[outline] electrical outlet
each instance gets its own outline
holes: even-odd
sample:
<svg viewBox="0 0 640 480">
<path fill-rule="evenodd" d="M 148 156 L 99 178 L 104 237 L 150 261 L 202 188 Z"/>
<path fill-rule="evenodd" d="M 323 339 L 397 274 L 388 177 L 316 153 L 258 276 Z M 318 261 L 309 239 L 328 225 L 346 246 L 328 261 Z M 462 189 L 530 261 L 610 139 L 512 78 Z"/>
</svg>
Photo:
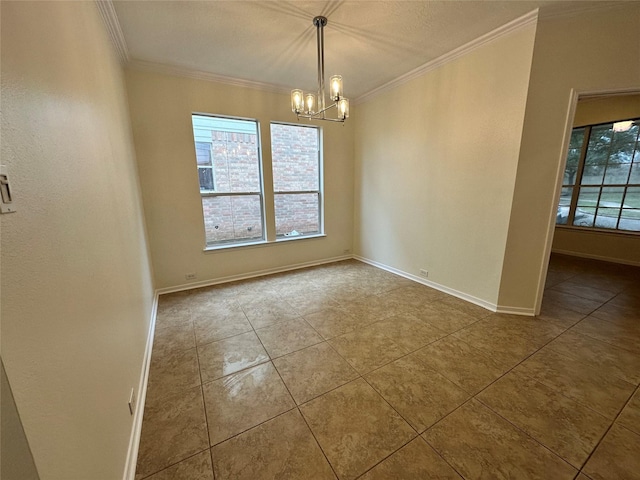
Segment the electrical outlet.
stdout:
<svg viewBox="0 0 640 480">
<path fill-rule="evenodd" d="M 195 280 L 197 277 L 196 273 L 188 273 L 186 274 L 185 275 L 185 279 L 188 280 Z"/>
<path fill-rule="evenodd" d="M 136 389 L 132 388 L 130 394 L 129 400 L 128 403 L 130 414 L 133 415 L 135 411 L 136 405 L 136 399 L 135 390 Z"/>
<path fill-rule="evenodd" d="M 349 249 L 344 249 L 343 252 L 343 254 L 350 254 L 351 252 L 351 250 Z"/>
<path fill-rule="evenodd" d="M 420 276 L 424 277 L 425 278 L 429 277 L 428 276 L 428 271 L 425 269 L 420 269 L 419 272 L 420 272 Z"/>
</svg>

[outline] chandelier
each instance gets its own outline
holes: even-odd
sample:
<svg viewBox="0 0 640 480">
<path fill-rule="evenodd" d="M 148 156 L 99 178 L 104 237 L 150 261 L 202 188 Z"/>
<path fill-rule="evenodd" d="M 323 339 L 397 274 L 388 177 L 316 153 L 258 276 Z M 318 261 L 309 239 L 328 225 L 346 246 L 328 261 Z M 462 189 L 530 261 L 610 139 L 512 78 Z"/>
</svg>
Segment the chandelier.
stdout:
<svg viewBox="0 0 640 480">
<path fill-rule="evenodd" d="M 323 29 L 327 24 L 327 18 L 323 16 L 317 16 L 312 20 L 317 30 L 317 53 L 318 87 L 317 95 L 310 93 L 305 94 L 301 89 L 295 89 L 291 91 L 291 103 L 292 111 L 300 118 L 323 120 L 338 122 L 342 122 L 349 117 L 349 100 L 343 96 L 343 90 L 342 77 L 339 75 L 334 75 L 330 77 L 330 90 L 329 97 L 333 103 L 325 107 L 324 76 L 324 38 Z M 337 118 L 327 118 L 325 113 L 332 108 L 336 108 L 337 112 Z"/>
</svg>

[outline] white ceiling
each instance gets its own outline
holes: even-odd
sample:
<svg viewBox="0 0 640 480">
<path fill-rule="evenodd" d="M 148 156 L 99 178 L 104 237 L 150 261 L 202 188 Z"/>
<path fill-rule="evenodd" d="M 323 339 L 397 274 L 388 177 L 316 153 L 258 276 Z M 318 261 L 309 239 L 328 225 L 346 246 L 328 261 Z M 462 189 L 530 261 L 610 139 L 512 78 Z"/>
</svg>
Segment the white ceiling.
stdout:
<svg viewBox="0 0 640 480">
<path fill-rule="evenodd" d="M 325 31 L 325 72 L 327 76 L 338 73 L 343 76 L 346 96 L 355 99 L 538 8 L 543 15 L 569 14 L 573 11 L 609 5 L 613 2 L 551 1 L 512 0 L 508 1 L 372 1 L 354 0 L 332 1 L 122 1 L 114 0 L 113 4 L 125 41 L 129 61 L 154 63 L 266 84 L 285 89 L 297 88 L 315 90 L 317 82 L 316 57 L 316 30 L 312 23 L 313 16 L 324 15 L 329 19 Z"/>
</svg>

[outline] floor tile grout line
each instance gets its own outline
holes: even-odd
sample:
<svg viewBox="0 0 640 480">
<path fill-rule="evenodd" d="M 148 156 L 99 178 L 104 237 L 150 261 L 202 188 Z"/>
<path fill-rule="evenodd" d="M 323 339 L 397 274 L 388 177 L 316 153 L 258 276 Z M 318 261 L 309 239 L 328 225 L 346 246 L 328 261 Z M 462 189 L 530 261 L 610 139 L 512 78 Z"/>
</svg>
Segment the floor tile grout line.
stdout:
<svg viewBox="0 0 640 480">
<path fill-rule="evenodd" d="M 371 387 L 389 407 L 393 409 L 400 418 L 408 424 L 410 428 L 412 428 L 417 435 L 408 441 L 389 455 L 385 457 L 373 466 L 368 470 L 362 473 L 360 476 L 364 475 L 365 473 L 384 461 L 416 438 L 421 437 L 422 439 L 422 433 L 418 432 L 411 424 L 392 404 L 372 385 L 370 383 L 365 377 L 365 375 L 368 375 L 387 366 L 388 365 L 408 356 L 411 355 L 425 347 L 451 335 L 456 332 L 452 332 L 447 334 L 444 336 L 426 344 L 417 349 L 405 354 L 402 356 L 386 363 L 385 364 L 363 374 L 356 370 L 359 375 L 359 377 Z M 456 469 L 451 465 L 434 449 L 437 455 L 438 455 L 449 465 L 458 473 Z M 425 365 L 428 368 L 438 374 L 438 372 L 430 367 Z M 346 358 L 343 357 L 344 360 L 351 365 Z M 483 319 L 478 319 L 474 324 L 482 320 Z M 464 403 L 469 400 L 473 396 L 470 396 Z M 442 417 L 443 418 L 453 412 L 449 412 L 448 414 Z M 342 355 L 336 350 L 336 351 L 342 358 Z M 425 431 L 429 429 L 431 427 L 426 427 Z M 466 326 L 460 329 L 455 331 L 457 331 L 467 327 Z M 358 379 L 353 379 L 350 383 Z M 315 398 L 317 398 L 320 396 L 325 395 L 323 394 Z M 460 477 L 464 478 L 461 474 Z M 430 448 L 433 448 L 430 444 Z M 353 366 L 351 367 L 355 370 Z M 383 334 L 383 336 L 387 336 Z M 332 348 L 334 347 L 330 345 Z M 450 381 L 452 380 L 446 379 Z M 442 376 L 445 378 L 447 377 Z M 335 387 L 338 388 L 340 387 Z"/>
<path fill-rule="evenodd" d="M 308 429 L 308 430 L 313 438 L 326 461 L 329 466 L 337 479 L 340 479 L 340 477 L 336 471 L 334 466 L 330 461 L 326 453 L 322 447 L 309 423 L 307 419 L 304 415 L 300 408 L 300 405 L 297 405 L 296 407 L 299 413 Z"/>
<path fill-rule="evenodd" d="M 582 471 L 599 447 L 618 420 L 625 408 L 630 404 L 636 393 L 640 390 L 640 386 L 636 386 L 636 387 L 627 400 L 621 408 L 617 414 L 591 451 L 587 458 L 579 469 L 579 472 L 583 472 Z"/>
<path fill-rule="evenodd" d="M 273 420 L 286 414 L 292 411 L 297 408 L 294 401 L 294 405 L 279 413 L 254 425 L 253 425 L 220 441 L 209 447 L 211 450 L 218 446 L 242 435 Z"/>
<path fill-rule="evenodd" d="M 630 353 L 637 355 L 637 352 L 635 352 L 618 344 L 614 343 L 610 341 L 606 341 L 600 338 L 597 338 L 587 333 L 583 333 L 578 331 L 575 332 L 578 333 L 591 339 L 596 340 L 611 346 L 616 347 Z M 581 322 L 586 319 L 586 316 L 584 320 L 583 318 L 582 320 L 571 327 L 569 328 L 573 328 L 576 326 Z"/>
<path fill-rule="evenodd" d="M 200 379 L 200 392 L 201 394 L 204 413 L 206 429 L 207 429 L 207 445 L 210 450 L 211 447 L 211 437 L 209 425 L 209 421 L 207 411 L 207 402 L 204 393 L 204 383 L 202 377 L 201 365 L 200 363 L 199 352 L 196 345 L 196 357 L 198 365 L 198 372 Z M 213 457 L 212 459 L 212 472 L 213 470 Z M 195 329 L 194 334 L 195 336 Z M 211 451 L 210 454 L 211 457 Z M 215 473 L 214 476 L 215 479 Z"/>
<path fill-rule="evenodd" d="M 639 354 L 619 345 L 614 343 L 608 342 L 603 340 L 581 332 L 577 330 L 573 330 L 582 320 L 567 329 L 564 333 L 571 331 L 571 332 L 588 338 L 591 340 L 598 342 L 603 343 L 609 346 L 614 347 L 623 351 L 635 355 Z M 617 375 L 612 375 L 621 380 L 632 385 L 636 383 L 632 383 L 623 378 L 622 378 Z M 574 361 L 586 366 L 591 366 L 581 361 L 574 358 Z M 565 357 L 572 358 L 565 354 L 561 352 L 555 352 Z"/>
<path fill-rule="evenodd" d="M 274 363 L 273 366 L 281 381 L 287 391 L 295 406 L 295 407 L 305 423 L 308 429 L 317 445 L 334 474 L 336 478 L 340 478 L 328 458 L 325 452 L 312 429 L 309 424 L 306 418 L 302 412 L 299 405 L 297 403 L 290 390 Z"/>
<path fill-rule="evenodd" d="M 366 378 L 362 377 L 362 378 L 382 399 L 391 408 L 400 416 L 404 422 L 408 424 L 411 429 L 417 434 L 397 449 L 382 459 L 368 470 L 362 473 L 361 476 L 367 473 L 367 472 L 386 460 L 413 441 L 417 438 L 421 438 L 425 443 L 426 441 L 422 436 L 423 433 L 427 431 L 430 427 L 425 428 L 423 432 L 418 432 L 413 426 L 373 385 L 372 386 Z M 459 473 L 455 467 L 448 462 L 441 454 L 434 449 L 435 453 L 455 471 Z M 442 417 L 443 418 L 449 415 L 450 412 Z M 465 403 L 470 399 L 466 399 L 464 403 Z M 433 448 L 430 444 L 429 447 Z M 465 478 L 461 475 L 462 478 Z"/>
<path fill-rule="evenodd" d="M 371 467 L 359 475 L 355 480 L 361 479 L 365 475 L 369 472 L 374 469 L 379 465 L 383 463 L 404 448 L 414 441 L 419 441 L 424 442 L 427 446 L 429 448 L 459 476 L 461 480 L 465 480 L 465 477 L 438 452 L 422 437 L 422 434 L 418 434 L 417 436 L 413 438 Z"/>
<path fill-rule="evenodd" d="M 608 419 L 611 418 L 595 409 L 592 406 L 581 400 L 567 395 L 539 380 L 523 373 L 523 374 L 548 388 L 552 389 L 564 397 L 572 400 L 579 404 L 604 417 Z M 581 364 L 586 367 L 591 368 L 592 366 L 585 363 L 579 360 L 569 356 L 562 352 L 555 350 L 551 350 L 556 354 Z M 630 382 L 616 374 L 608 373 L 607 376 L 615 377 L 618 380 L 630 385 L 635 388 L 638 384 L 634 382 Z"/>
<path fill-rule="evenodd" d="M 481 393 L 487 388 L 488 388 L 494 383 L 499 380 L 503 377 L 507 375 L 509 373 L 515 368 L 523 362 L 527 360 L 533 355 L 537 353 L 545 347 L 559 336 L 567 332 L 568 331 L 572 330 L 574 326 L 575 326 L 582 321 L 587 317 L 592 314 L 600 308 L 606 304 L 614 300 L 619 294 L 616 294 L 616 295 L 606 302 L 605 302 L 599 307 L 587 314 L 583 318 L 579 320 L 574 324 L 569 327 L 564 328 L 564 330 L 553 338 L 543 345 L 526 357 L 519 362 L 501 375 L 495 380 L 488 385 L 484 387 L 484 388 L 472 395 L 471 395 L 470 399 L 472 399 L 476 397 Z M 434 343 L 440 340 L 449 336 L 458 331 L 462 330 L 469 326 L 466 326 L 459 329 L 454 332 L 449 333 L 446 335 L 440 338 L 433 341 L 428 344 L 417 349 L 412 351 L 412 352 L 407 353 L 401 357 L 400 357 L 397 359 L 393 360 L 378 368 L 382 368 L 390 363 L 391 363 L 404 357 L 407 356 L 416 351 L 426 347 L 428 345 L 432 343 Z M 617 348 L 622 348 L 617 345 L 609 343 L 610 342 L 605 342 L 600 339 L 594 338 L 587 335 L 584 335 L 591 339 L 593 339 L 600 342 L 605 343 L 608 345 L 611 345 Z M 624 407 L 622 408 L 614 420 L 611 424 L 609 428 L 610 429 L 613 425 L 621 413 L 624 408 Z M 401 286 L 397 286 L 386 291 L 388 292 L 392 291 L 396 289 L 402 288 Z M 330 339 L 325 339 L 324 342 L 319 342 L 322 343 L 326 343 L 332 348 L 334 347 L 327 341 Z M 199 363 L 198 363 L 200 376 L 201 388 L 202 386 L 202 378 L 201 374 L 200 367 Z M 250 324 L 254 333 L 255 333 L 256 330 L 252 323 L 249 321 Z M 362 377 L 365 381 L 366 383 L 366 379 L 363 378 L 365 377 L 358 372 L 356 372 L 361 379 Z M 625 406 L 627 405 L 631 398 L 633 398 L 633 394 L 632 393 L 625 405 Z M 302 403 L 301 405 L 297 405 L 297 406 L 293 408 L 297 408 L 300 412 L 300 406 L 303 405 Z M 381 295 L 384 291 L 383 289 L 383 292 L 376 293 L 373 295 Z M 309 346 L 305 347 L 303 347 L 303 349 L 296 350 L 298 351 L 302 350 L 306 348 L 309 348 Z M 478 319 L 477 321 L 472 324 L 470 325 L 472 325 L 483 319 Z M 486 406 L 480 399 L 477 400 Z M 272 357 L 271 362 L 272 364 L 274 359 Z M 285 387 L 288 391 L 288 388 L 285 383 Z M 193 333 L 195 337 L 195 328 L 193 332 Z M 197 349 L 198 345 L 196 340 L 196 347 Z M 294 353 L 296 352 L 294 352 L 290 352 L 286 354 Z M 577 274 L 574 274 L 573 277 L 577 276 Z M 629 286 L 626 290 L 630 290 Z M 377 320 L 377 321 L 381 321 L 384 319 L 379 319 L 381 320 Z M 355 331 L 359 330 L 357 329 L 353 330 Z M 375 371 L 377 369 L 375 369 L 371 371 Z M 282 381 L 282 377 L 280 375 L 280 377 Z M 339 388 L 341 387 L 336 387 L 336 389 Z M 487 406 L 487 408 L 488 408 L 490 409 L 491 408 Z M 576 331 L 576 333 L 581 333 Z M 196 354 L 198 350 L 196 349 Z M 198 358 L 198 362 L 199 362 L 199 356 Z M 434 425 L 438 423 L 437 421 Z M 581 312 L 576 312 L 579 313 L 583 313 Z M 300 317 L 303 317 L 301 314 Z M 607 319 L 603 319 L 601 320 L 605 320 Z M 625 349 L 625 351 L 629 351 L 627 350 Z M 372 372 L 369 372 L 366 374 L 370 373 Z M 636 390 L 637 392 L 637 388 L 636 386 Z M 570 398 L 572 397 L 568 397 L 566 398 Z M 508 421 L 507 419 L 504 420 Z M 340 355 L 339 352 L 338 355 Z M 324 394 L 319 395 L 320 396 Z M 383 397 L 382 397 L 383 399 L 385 398 Z M 401 418 L 403 418 L 402 415 Z M 525 434 L 527 433 L 525 432 L 524 432 Z M 466 312 L 461 312 L 464 313 Z M 192 326 L 193 328 L 193 323 Z M 585 334 L 580 334 L 583 335 Z M 633 353 L 635 352 L 630 352 Z M 276 357 L 279 358 L 281 357 Z M 274 366 L 275 368 L 275 363 Z M 247 367 L 250 368 L 252 367 Z M 291 396 L 290 392 L 289 393 Z M 561 391 L 560 393 L 562 394 Z M 313 397 L 316 398 L 318 397 Z M 500 416 L 499 413 L 498 415 Z M 444 418 L 447 416 L 443 417 Z M 424 436 L 423 439 L 424 441 Z M 595 452 L 595 447 L 594 450 Z M 431 301 L 430 303 L 432 303 Z M 614 303 L 613 305 L 615 305 Z M 245 331 L 244 333 L 246 333 Z M 229 338 L 228 336 L 227 338 Z M 480 353 L 482 353 L 481 351 Z M 580 363 L 582 363 L 581 361 Z M 326 391 L 325 393 L 327 393 Z M 469 393 L 468 391 L 467 393 Z M 309 401 L 311 401 L 310 399 Z M 286 413 L 285 411 L 284 413 Z M 503 416 L 502 418 L 504 418 Z M 264 423 L 263 421 L 262 423 Z M 540 443 L 539 441 L 538 443 Z M 243 312 L 244 314 L 244 311 Z M 312 327 L 313 329 L 313 326 Z M 484 354 L 483 355 L 484 357 Z M 277 371 L 277 368 L 276 369 Z M 278 373 L 279 375 L 279 372 Z M 283 382 L 284 384 L 284 381 Z M 375 391 L 375 388 L 374 389 Z M 386 402 L 386 399 L 385 400 Z M 497 415 L 497 412 L 496 413 Z M 414 430 L 415 432 L 415 429 Z M 608 430 L 607 431 L 608 433 Z M 606 433 L 605 434 L 606 436 Z"/>
<path fill-rule="evenodd" d="M 483 392 L 502 378 L 508 374 L 512 371 L 518 366 L 527 360 L 532 356 L 537 353 L 543 348 L 553 341 L 558 336 L 556 336 L 537 349 L 517 363 L 510 368 L 497 378 L 488 384 L 483 388 L 470 397 L 468 400 L 430 426 L 424 433 L 432 428 L 457 410 L 465 404 L 474 399 Z"/>
<path fill-rule="evenodd" d="M 343 384 L 322 393 L 298 405 L 296 405 L 308 426 L 311 431 L 314 438 L 320 447 L 328 461 L 329 461 L 325 453 L 312 430 L 301 411 L 300 407 L 320 397 L 325 395 L 330 392 L 338 389 L 350 383 L 352 383 L 361 378 L 368 386 L 372 388 L 375 393 L 391 408 L 395 411 L 398 416 L 415 432 L 416 432 L 416 436 L 412 437 L 411 439 L 389 455 L 380 461 L 383 461 L 394 453 L 396 452 L 421 435 L 408 421 L 403 415 L 402 415 L 375 389 L 359 371 L 354 368 L 348 360 L 341 355 L 329 341 L 330 340 L 325 340 L 324 343 L 327 343 L 336 353 L 339 356 L 355 371 L 358 377 Z M 427 345 L 425 345 L 417 349 L 387 363 L 381 366 L 366 373 L 367 374 L 371 373 L 379 369 L 411 354 L 422 348 Z M 375 321 L 360 328 L 365 328 L 373 324 L 384 320 L 384 317 L 383 319 Z M 286 388 L 286 384 L 284 381 L 281 376 L 281 378 Z M 366 472 L 364 472 L 358 476 L 365 475 Z M 329 463 L 333 470 L 333 465 L 329 462 Z M 337 474 L 334 469 L 334 472 L 339 479 L 339 477 Z M 433 343 L 436 341 L 441 340 L 439 339 L 429 343 Z M 354 329 L 352 332 L 355 332 L 358 329 Z M 345 335 L 351 332 L 346 333 L 342 335 Z M 375 468 L 375 465 L 372 467 L 370 468 Z M 278 372 L 279 376 L 280 374 L 279 370 Z M 387 339 L 386 335 L 382 334 L 386 337 Z M 277 367 L 273 366 L 275 367 L 277 371 Z"/>
<path fill-rule="evenodd" d="M 542 447 L 574 469 L 579 472 L 581 468 L 576 466 L 557 452 L 547 445 L 540 440 L 536 438 L 530 433 L 525 430 L 499 412 L 494 409 L 490 404 L 483 402 L 481 398 L 475 398 L 479 403 L 506 422 L 521 432 Z"/>
<path fill-rule="evenodd" d="M 138 480 L 147 480 L 151 477 L 172 467 L 182 462 L 192 458 L 203 453 L 203 452 L 207 451 L 211 448 L 208 447 L 195 453 L 189 455 L 174 462 L 169 465 L 151 473 L 143 477 Z"/>
<path fill-rule="evenodd" d="M 620 294 L 623 291 L 616 292 L 608 290 L 602 288 L 594 287 L 588 285 L 578 284 L 574 283 L 573 286 L 580 288 L 580 287 L 601 292 L 605 292 L 612 295 L 608 300 L 602 300 L 603 304 L 608 302 Z M 600 302 L 600 300 L 594 300 L 590 297 L 581 295 L 577 293 L 573 293 L 563 290 L 556 288 L 567 282 L 565 281 L 553 286 L 548 289 L 556 292 L 574 296 L 585 300 L 589 300 L 593 301 Z"/>
<path fill-rule="evenodd" d="M 424 433 L 432 428 L 464 405 L 464 403 L 468 403 L 470 400 L 475 399 L 491 411 L 526 435 L 540 445 L 551 452 L 566 463 L 577 469 L 579 474 L 582 467 L 578 468 L 574 466 L 554 451 L 535 438 L 530 434 L 510 421 L 481 400 L 478 396 L 494 384 L 511 372 L 517 367 L 524 362 L 547 346 L 564 333 L 570 329 L 569 328 L 553 338 L 534 351 L 486 386 L 453 411 L 444 416 L 428 428 Z M 564 397 L 577 402 L 604 417 L 603 415 L 587 405 L 584 404 L 571 397 L 567 397 L 564 393 L 554 388 L 546 386 Z M 598 442 L 587 459 L 588 460 L 595 450 L 600 442 Z M 614 419 L 603 436 L 608 432 L 615 421 Z M 525 374 L 524 375 L 533 380 L 538 382 L 538 380 Z M 633 393 L 627 402 L 633 397 Z M 609 418 L 605 417 L 608 421 Z"/>
<path fill-rule="evenodd" d="M 476 393 L 475 397 L 476 396 L 483 392 L 500 379 L 510 373 L 516 368 L 529 359 L 541 351 L 569 329 L 567 329 L 552 338 L 518 362 L 509 369 L 502 375 Z M 558 392 L 555 388 L 549 387 L 550 388 L 568 398 L 572 397 L 567 397 L 562 392 Z M 538 380 L 526 374 L 522 374 L 540 383 Z"/>
</svg>

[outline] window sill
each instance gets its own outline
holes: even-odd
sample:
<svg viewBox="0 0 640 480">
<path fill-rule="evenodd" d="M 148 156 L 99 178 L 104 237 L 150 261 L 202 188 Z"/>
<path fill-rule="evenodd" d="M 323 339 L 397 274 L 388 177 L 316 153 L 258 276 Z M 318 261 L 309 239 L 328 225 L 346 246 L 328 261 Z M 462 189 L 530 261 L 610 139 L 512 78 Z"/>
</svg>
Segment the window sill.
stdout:
<svg viewBox="0 0 640 480">
<path fill-rule="evenodd" d="M 293 241 L 306 239 L 319 238 L 326 237 L 326 234 L 320 233 L 316 234 L 304 235 L 289 236 L 285 237 L 277 237 L 274 243 Z"/>
<path fill-rule="evenodd" d="M 601 235 L 621 236 L 640 237 L 640 232 L 620 230 L 615 230 L 603 229 L 588 227 L 580 227 L 576 226 L 560 225 L 556 224 L 556 228 L 567 231 Z"/>
<path fill-rule="evenodd" d="M 320 234 L 306 235 L 302 235 L 291 237 L 278 238 L 274 241 L 260 240 L 260 241 L 226 245 L 208 246 L 202 250 L 206 254 L 223 251 L 227 251 L 231 249 L 242 249 L 259 248 L 276 244 L 299 240 L 324 238 L 328 235 L 322 233 Z"/>
</svg>

